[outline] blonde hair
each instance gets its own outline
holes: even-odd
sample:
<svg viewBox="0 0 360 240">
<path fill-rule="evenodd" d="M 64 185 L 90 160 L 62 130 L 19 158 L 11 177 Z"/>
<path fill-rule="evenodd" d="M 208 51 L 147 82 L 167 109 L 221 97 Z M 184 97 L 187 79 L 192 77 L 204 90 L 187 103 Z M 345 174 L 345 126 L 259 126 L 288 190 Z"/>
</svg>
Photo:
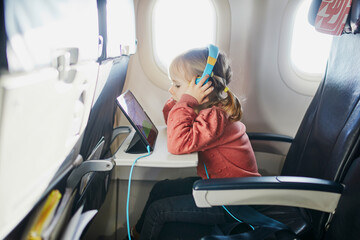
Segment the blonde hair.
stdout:
<svg viewBox="0 0 360 240">
<path fill-rule="evenodd" d="M 217 106 L 224 110 L 228 114 L 230 121 L 239 121 L 242 116 L 242 108 L 239 100 L 230 90 L 225 93 L 224 90 L 231 81 L 232 79 L 232 72 L 229 61 L 225 53 L 220 51 L 218 58 L 213 70 L 213 76 L 208 78 L 214 88 L 213 92 L 208 96 L 210 101 L 198 106 L 198 110 L 215 106 Z M 208 48 L 202 48 L 200 49 L 193 49 L 181 54 L 174 59 L 170 65 L 169 70 L 169 76 L 173 79 L 179 76 L 185 77 L 186 80 L 190 81 L 195 76 L 201 76 L 206 66 L 208 54 Z"/>
</svg>

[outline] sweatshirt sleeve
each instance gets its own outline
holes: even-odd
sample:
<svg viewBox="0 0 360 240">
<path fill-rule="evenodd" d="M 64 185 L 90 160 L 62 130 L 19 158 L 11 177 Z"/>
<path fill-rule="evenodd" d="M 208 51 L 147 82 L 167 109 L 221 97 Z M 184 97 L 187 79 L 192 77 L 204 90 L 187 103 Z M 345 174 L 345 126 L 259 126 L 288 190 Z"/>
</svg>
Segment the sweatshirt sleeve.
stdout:
<svg viewBox="0 0 360 240">
<path fill-rule="evenodd" d="M 174 99 L 170 98 L 165 104 L 163 108 L 163 114 L 166 125 L 167 123 L 168 116 L 170 111 L 176 103 L 176 101 Z"/>
<path fill-rule="evenodd" d="M 167 125 L 168 147 L 168 151 L 173 154 L 184 154 L 204 150 L 207 145 L 217 140 L 224 132 L 227 121 L 227 117 L 225 112 L 218 108 L 214 107 L 202 110 L 198 114 L 194 111 L 193 107 L 197 106 L 198 104 L 197 100 L 190 95 L 184 94 L 181 98 L 179 102 L 176 103 L 169 113 Z"/>
</svg>

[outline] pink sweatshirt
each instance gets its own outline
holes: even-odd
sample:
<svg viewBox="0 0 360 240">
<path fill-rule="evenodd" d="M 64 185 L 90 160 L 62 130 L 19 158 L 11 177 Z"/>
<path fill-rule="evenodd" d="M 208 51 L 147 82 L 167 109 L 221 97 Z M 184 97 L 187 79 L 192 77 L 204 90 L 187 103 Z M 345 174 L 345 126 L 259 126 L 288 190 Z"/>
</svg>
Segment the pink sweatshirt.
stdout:
<svg viewBox="0 0 360 240">
<path fill-rule="evenodd" d="M 226 112 L 219 108 L 214 106 L 214 107 L 202 110 L 197 115 L 193 107 L 199 104 L 196 99 L 189 95 L 184 94 L 178 102 L 172 99 L 168 100 L 163 109 L 164 118 L 167 125 L 168 151 L 173 154 L 185 154 L 193 152 L 198 152 L 199 161 L 197 168 L 197 174 L 204 179 L 207 178 L 204 166 L 204 161 L 210 178 L 223 178 L 238 177 L 261 176 L 258 172 L 256 161 L 253 150 L 247 135 L 245 125 L 239 121 L 235 122 L 229 121 Z"/>
</svg>

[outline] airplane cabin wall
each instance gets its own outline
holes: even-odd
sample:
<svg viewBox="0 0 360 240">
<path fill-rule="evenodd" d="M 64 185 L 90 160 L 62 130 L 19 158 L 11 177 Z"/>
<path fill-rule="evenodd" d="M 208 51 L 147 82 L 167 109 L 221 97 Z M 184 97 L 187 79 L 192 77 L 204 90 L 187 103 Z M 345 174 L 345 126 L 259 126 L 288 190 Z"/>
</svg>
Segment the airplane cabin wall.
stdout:
<svg viewBox="0 0 360 240">
<path fill-rule="evenodd" d="M 259 1 L 247 0 L 230 0 L 231 14 L 231 34 L 229 55 L 231 62 L 234 78 L 229 88 L 241 99 L 244 110 L 243 121 L 247 126 L 248 131 L 263 131 L 294 136 L 307 107 L 313 97 L 298 93 L 288 87 L 283 80 L 279 70 L 278 61 L 279 42 L 283 16 L 289 0 L 263 0 Z M 131 57 L 125 89 L 131 89 L 134 93 L 156 124 L 164 124 L 161 111 L 164 103 L 171 96 L 168 92 L 154 85 L 143 70 L 140 61 L 139 50 Z M 136 10 L 143 1 L 135 0 Z M 137 16 L 137 25 L 139 21 L 140 16 Z M 142 47 L 139 43 L 138 48 Z"/>
<path fill-rule="evenodd" d="M 281 36 L 282 21 L 286 20 L 284 16 L 287 5 L 290 1 L 286 0 L 248 1 L 230 1 L 232 13 L 232 28 L 230 54 L 233 63 L 232 66 L 235 78 L 231 89 L 234 90 L 239 97 L 243 98 L 244 116 L 243 121 L 246 125 L 248 130 L 256 132 L 262 131 L 287 135 L 294 136 L 302 118 L 312 98 L 312 97 L 298 93 L 288 87 L 285 83 L 280 73 L 279 66 L 279 50 L 282 46 L 279 43 Z"/>
<path fill-rule="evenodd" d="M 295 7 L 291 8 L 287 6 L 297 0 L 229 0 L 231 15 L 231 30 L 229 42 L 229 51 L 223 50 L 230 56 L 233 73 L 233 80 L 229 87 L 241 100 L 244 112 L 242 120 L 247 127 L 247 132 L 264 132 L 282 134 L 290 136 L 294 136 L 305 112 L 312 98 L 311 94 L 306 95 L 293 90 L 287 86 L 284 80 L 285 76 L 281 74 L 279 66 L 279 49 L 283 48 L 280 44 L 281 34 L 292 34 L 291 31 L 283 31 L 283 21 L 289 21 L 285 17 L 286 11 L 296 11 Z M 165 125 L 162 114 L 162 107 L 171 94 L 154 84 L 152 79 L 147 76 L 146 71 L 142 68 L 140 49 L 146 46 L 142 45 L 144 32 L 139 30 L 142 26 L 138 26 L 145 22 L 144 18 L 145 14 L 139 10 L 142 4 L 147 4 L 145 0 L 135 0 L 135 8 L 137 27 L 138 51 L 131 57 L 126 81 L 124 89 L 131 89 L 155 124 Z M 280 172 L 289 145 L 277 143 L 253 143 L 253 148 L 270 149 L 274 153 L 280 153 L 280 158 L 270 155 L 256 152 L 259 167 L 263 174 L 276 174 Z"/>
<path fill-rule="evenodd" d="M 287 135 L 294 138 L 299 125 L 312 97 L 295 91 L 286 85 L 286 75 L 282 75 L 280 71 L 279 50 L 283 47 L 280 43 L 283 34 L 293 34 L 289 31 L 285 32 L 283 28 L 283 21 L 287 21 L 284 11 L 288 11 L 292 0 L 241 1 L 230 1 L 232 20 L 230 54 L 232 61 L 232 67 L 235 77 L 230 89 L 241 99 L 244 112 L 242 120 L 247 127 L 247 132 L 263 132 Z M 253 141 L 252 144 L 255 151 L 259 172 L 263 175 L 276 175 L 280 173 L 290 144 L 284 143 Z M 289 77 L 298 77 L 294 74 Z M 285 39 L 291 40 L 287 35 Z M 289 10 L 295 11 L 296 7 Z"/>
<path fill-rule="evenodd" d="M 230 56 L 234 79 L 229 87 L 242 101 L 244 112 L 243 121 L 247 127 L 247 131 L 276 133 L 294 136 L 304 113 L 312 98 L 311 96 L 301 94 L 287 87 L 280 73 L 278 62 L 280 45 L 279 46 L 283 17 L 288 5 L 292 0 L 229 0 L 229 4 L 231 12 L 231 25 L 229 39 L 225 40 L 229 42 L 229 49 L 223 49 Z M 142 65 L 142 48 L 146 48 L 144 42 L 146 38 L 142 24 L 147 24 L 151 15 L 143 13 L 152 9 L 146 9 L 143 5 L 149 5 L 149 0 L 134 0 L 137 28 L 136 33 L 138 42 L 137 51 L 130 59 L 124 90 L 130 89 L 153 121 L 158 126 L 165 124 L 162 113 L 163 105 L 170 96 L 165 87 L 159 87 L 154 79 L 150 79 Z M 119 174 L 120 178 L 115 181 L 114 187 L 104 203 L 105 209 L 100 211 L 94 225 L 86 236 L 92 239 L 99 235 L 114 236 L 119 240 L 127 234 L 125 212 L 127 189 L 127 174 Z M 158 177 L 143 175 L 133 179 L 130 198 L 130 226 L 133 226 L 139 217 L 152 186 L 160 179 L 182 177 L 196 174 L 195 169 L 179 168 L 175 169 L 163 168 L 152 168 L 151 172 Z M 253 143 L 260 172 L 269 175 L 279 173 L 287 150 L 288 145 L 257 143 Z M 258 147 L 272 150 L 280 155 L 265 154 L 257 151 Z M 121 117 L 120 125 L 129 125 L 125 117 Z M 130 172 L 129 168 L 121 167 L 122 172 Z M 114 204 L 119 211 L 114 212 Z M 135 172 L 139 173 L 141 169 L 137 168 Z"/>
</svg>

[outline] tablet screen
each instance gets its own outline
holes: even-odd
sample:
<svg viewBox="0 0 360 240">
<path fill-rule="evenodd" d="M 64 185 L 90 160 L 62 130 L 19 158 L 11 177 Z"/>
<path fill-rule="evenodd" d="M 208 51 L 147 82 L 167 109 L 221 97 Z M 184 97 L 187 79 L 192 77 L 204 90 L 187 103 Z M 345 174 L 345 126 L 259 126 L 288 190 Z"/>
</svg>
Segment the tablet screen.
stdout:
<svg viewBox="0 0 360 240">
<path fill-rule="evenodd" d="M 126 92 L 120 95 L 117 99 L 117 103 L 124 114 L 140 136 L 144 144 L 150 146 L 151 150 L 153 150 L 158 133 L 157 129 L 137 100 L 130 90 L 127 90 Z"/>
</svg>

